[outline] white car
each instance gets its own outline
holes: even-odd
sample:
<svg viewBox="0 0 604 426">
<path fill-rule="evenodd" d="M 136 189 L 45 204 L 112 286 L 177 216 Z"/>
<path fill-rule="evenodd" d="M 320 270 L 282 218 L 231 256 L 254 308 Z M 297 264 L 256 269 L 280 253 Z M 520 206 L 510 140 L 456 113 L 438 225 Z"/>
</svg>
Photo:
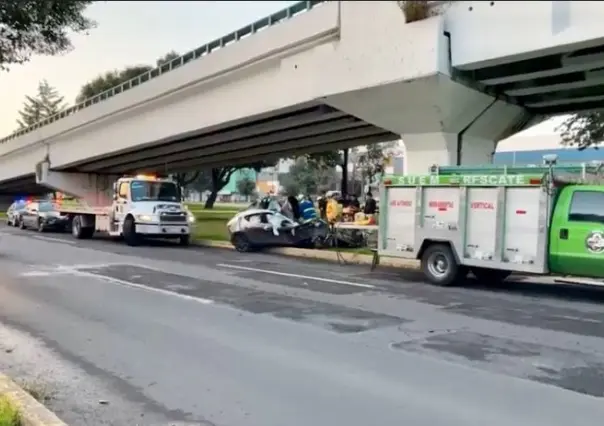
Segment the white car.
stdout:
<svg viewBox="0 0 604 426">
<path fill-rule="evenodd" d="M 21 218 L 21 214 L 26 206 L 26 201 L 20 200 L 11 204 L 7 211 L 7 224 L 15 227 L 19 226 L 19 222 Z"/>
<path fill-rule="evenodd" d="M 245 252 L 261 249 L 267 247 L 288 246 L 310 248 L 315 247 L 328 236 L 329 230 L 328 224 L 319 219 L 300 224 L 275 211 L 264 209 L 251 208 L 235 215 L 227 224 L 227 228 L 230 235 L 231 242 L 238 251 Z"/>
</svg>

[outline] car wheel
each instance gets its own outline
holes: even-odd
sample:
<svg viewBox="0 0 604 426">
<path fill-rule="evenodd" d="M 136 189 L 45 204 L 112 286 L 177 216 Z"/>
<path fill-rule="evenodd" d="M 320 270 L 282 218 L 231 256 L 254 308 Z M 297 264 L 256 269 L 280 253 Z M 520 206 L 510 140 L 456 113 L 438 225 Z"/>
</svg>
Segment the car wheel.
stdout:
<svg viewBox="0 0 604 426">
<path fill-rule="evenodd" d="M 233 236 L 232 244 L 238 252 L 242 252 L 243 253 L 252 251 L 252 247 L 250 242 L 249 240 L 244 234 L 238 233 Z"/>
<path fill-rule="evenodd" d="M 19 228 L 23 230 L 27 228 L 26 227 L 25 223 L 23 219 L 20 219 L 19 222 Z"/>
<path fill-rule="evenodd" d="M 38 220 L 38 224 L 37 228 L 38 232 L 45 232 L 46 229 L 45 228 L 43 220 L 40 217 Z"/>
</svg>

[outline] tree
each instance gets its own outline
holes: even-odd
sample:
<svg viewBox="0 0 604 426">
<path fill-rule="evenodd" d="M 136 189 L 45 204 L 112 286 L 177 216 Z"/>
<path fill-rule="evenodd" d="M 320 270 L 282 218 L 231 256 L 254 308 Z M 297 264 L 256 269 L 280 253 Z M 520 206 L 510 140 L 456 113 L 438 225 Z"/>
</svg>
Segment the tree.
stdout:
<svg viewBox="0 0 604 426">
<path fill-rule="evenodd" d="M 5 70 L 12 64 L 21 64 L 29 60 L 32 55 L 53 55 L 67 51 L 72 47 L 69 37 L 70 33 L 77 33 L 84 32 L 94 27 L 95 23 L 83 15 L 85 8 L 93 1 L 20 0 L 18 1 L 2 1 L 0 9 L 0 69 Z"/>
<path fill-rule="evenodd" d="M 80 103 L 84 101 L 109 90 L 117 86 L 152 70 L 152 66 L 142 65 L 136 65 L 127 67 L 120 71 L 116 70 L 107 72 L 104 74 L 98 76 L 83 86 L 82 87 L 76 99 L 76 103 Z"/>
<path fill-rule="evenodd" d="M 274 163 L 271 163 L 263 161 L 227 167 L 213 168 L 211 169 L 210 178 L 210 187 L 209 189 L 210 193 L 204 207 L 205 209 L 209 209 L 213 208 L 215 202 L 219 191 L 223 189 L 229 182 L 232 176 L 237 170 L 244 169 L 252 169 L 258 173 L 262 168 L 274 166 Z"/>
<path fill-rule="evenodd" d="M 338 165 L 342 171 L 342 175 L 340 185 L 340 189 L 343 195 L 348 193 L 348 165 L 349 161 L 348 158 L 351 150 L 347 148 L 348 149 L 321 152 L 308 154 L 305 156 L 310 163 L 320 167 L 329 167 L 334 168 Z"/>
<path fill-rule="evenodd" d="M 593 111 L 573 115 L 567 118 L 561 125 L 557 127 L 556 131 L 559 131 L 564 145 L 572 146 L 576 146 L 579 150 L 583 150 L 589 147 L 604 141 L 604 111 Z"/>
<path fill-rule="evenodd" d="M 246 176 L 241 179 L 237 181 L 237 189 L 239 194 L 247 198 L 253 195 L 256 190 L 256 181 L 248 176 Z"/>
<path fill-rule="evenodd" d="M 56 114 L 62 110 L 65 106 L 64 99 L 46 80 L 42 80 L 38 85 L 37 94 L 34 96 L 26 96 L 23 108 L 19 113 L 20 117 L 17 121 L 20 128 L 26 128 L 46 118 Z"/>
<path fill-rule="evenodd" d="M 152 70 L 154 67 L 147 65 L 135 65 L 126 67 L 122 70 L 113 70 L 100 75 L 84 85 L 81 89 L 76 99 L 76 103 L 80 103 L 86 100 L 109 90 L 139 76 Z M 171 51 L 156 60 L 156 66 L 158 67 L 180 56 L 176 51 Z"/>
<path fill-rule="evenodd" d="M 325 164 L 303 156 L 297 158 L 287 174 L 284 174 L 279 177 L 280 183 L 287 195 L 310 194 L 315 194 L 321 191 L 330 189 L 336 181 L 336 172 L 334 166 Z"/>
<path fill-rule="evenodd" d="M 394 156 L 396 149 L 396 142 L 388 142 L 384 143 L 379 143 L 368 145 L 366 147 L 366 152 L 360 153 L 356 167 L 361 171 L 362 180 L 369 184 L 373 182 L 376 176 L 378 176 L 383 170 L 387 162 Z"/>
<path fill-rule="evenodd" d="M 180 54 L 174 51 L 170 51 L 162 57 L 156 60 L 156 63 L 157 67 L 161 67 L 164 64 L 170 62 L 175 59 L 181 56 Z"/>
</svg>

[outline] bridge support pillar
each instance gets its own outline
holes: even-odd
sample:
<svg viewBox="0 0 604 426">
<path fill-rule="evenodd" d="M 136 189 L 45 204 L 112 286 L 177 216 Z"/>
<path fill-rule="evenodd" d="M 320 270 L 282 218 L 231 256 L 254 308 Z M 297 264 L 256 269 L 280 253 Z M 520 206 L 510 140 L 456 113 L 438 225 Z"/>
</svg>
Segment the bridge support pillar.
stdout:
<svg viewBox="0 0 604 426">
<path fill-rule="evenodd" d="M 468 136 L 458 133 L 437 132 L 433 133 L 410 134 L 401 136 L 405 145 L 404 166 L 404 174 L 425 174 L 429 172 L 431 166 L 436 165 L 445 166 L 465 164 L 472 165 L 491 164 L 497 141 L 478 137 Z"/>
</svg>

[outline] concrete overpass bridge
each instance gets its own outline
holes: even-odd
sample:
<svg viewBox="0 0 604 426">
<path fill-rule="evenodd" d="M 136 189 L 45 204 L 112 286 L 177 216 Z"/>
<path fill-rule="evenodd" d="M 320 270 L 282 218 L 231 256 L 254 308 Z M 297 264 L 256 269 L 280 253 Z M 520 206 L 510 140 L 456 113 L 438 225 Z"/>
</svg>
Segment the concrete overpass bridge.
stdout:
<svg viewBox="0 0 604 426">
<path fill-rule="evenodd" d="M 342 1 L 302 2 L 209 43 L 177 59 L 43 121 L 0 140 L 0 192 L 5 194 L 41 190 L 35 184 L 35 164 L 47 158 L 53 170 L 92 174 L 110 174 L 148 171 L 173 172 L 280 157 L 294 153 L 319 151 L 403 138 L 407 148 L 408 171 L 424 173 L 431 164 L 489 163 L 497 142 L 551 115 L 602 107 L 604 100 L 604 31 L 597 18 L 604 14 L 604 6 L 598 2 L 578 1 L 491 2 L 479 1 L 429 2 L 432 17 L 407 23 L 401 2 Z"/>
</svg>

